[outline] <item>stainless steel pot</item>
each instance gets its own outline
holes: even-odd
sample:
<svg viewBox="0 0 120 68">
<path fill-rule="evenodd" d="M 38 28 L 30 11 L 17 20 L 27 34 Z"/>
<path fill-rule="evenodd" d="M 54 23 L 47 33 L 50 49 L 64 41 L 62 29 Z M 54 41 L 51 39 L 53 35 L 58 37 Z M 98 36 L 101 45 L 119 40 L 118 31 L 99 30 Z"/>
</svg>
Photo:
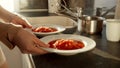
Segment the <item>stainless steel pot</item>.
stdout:
<svg viewBox="0 0 120 68">
<path fill-rule="evenodd" d="M 82 30 L 87 33 L 92 34 L 98 34 L 102 32 L 103 24 L 104 18 L 100 17 L 98 17 L 94 16 L 96 17 L 86 16 L 81 18 L 82 22 Z"/>
</svg>

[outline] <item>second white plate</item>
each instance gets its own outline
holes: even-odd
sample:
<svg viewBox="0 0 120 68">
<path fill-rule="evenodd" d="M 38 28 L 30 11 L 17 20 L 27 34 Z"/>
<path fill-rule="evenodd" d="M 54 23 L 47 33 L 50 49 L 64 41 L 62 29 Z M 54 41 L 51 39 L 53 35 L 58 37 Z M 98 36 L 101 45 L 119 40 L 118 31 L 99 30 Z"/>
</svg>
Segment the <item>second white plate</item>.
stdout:
<svg viewBox="0 0 120 68">
<path fill-rule="evenodd" d="M 42 26 L 51 27 L 57 29 L 57 31 L 53 32 L 33 32 L 34 34 L 41 35 L 49 35 L 59 33 L 64 31 L 66 29 L 64 27 L 60 25 L 48 24 L 35 24 L 37 25 L 33 25 L 33 29 L 34 28 Z"/>
<path fill-rule="evenodd" d="M 62 34 L 58 35 L 54 35 L 46 36 L 40 39 L 42 41 L 47 44 L 51 41 L 58 39 L 71 39 L 78 40 L 83 42 L 85 46 L 84 47 L 80 49 L 70 50 L 60 50 L 51 48 L 47 48 L 41 47 L 43 49 L 49 52 L 56 53 L 62 55 L 74 55 L 74 54 L 86 52 L 92 50 L 94 47 L 95 49 L 96 44 L 95 41 L 87 37 L 78 35 L 66 34 Z"/>
</svg>

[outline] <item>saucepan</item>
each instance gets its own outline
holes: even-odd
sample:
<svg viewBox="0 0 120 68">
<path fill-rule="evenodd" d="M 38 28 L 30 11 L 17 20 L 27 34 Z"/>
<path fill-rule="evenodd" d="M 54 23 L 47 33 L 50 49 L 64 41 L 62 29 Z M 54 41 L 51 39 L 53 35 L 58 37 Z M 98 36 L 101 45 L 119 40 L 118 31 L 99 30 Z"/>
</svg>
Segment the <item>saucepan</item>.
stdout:
<svg viewBox="0 0 120 68">
<path fill-rule="evenodd" d="M 83 16 L 82 18 L 81 16 L 82 24 L 82 31 L 87 33 L 90 34 L 100 34 L 102 32 L 103 28 L 103 23 L 105 19 L 106 18 L 95 16 Z"/>
</svg>

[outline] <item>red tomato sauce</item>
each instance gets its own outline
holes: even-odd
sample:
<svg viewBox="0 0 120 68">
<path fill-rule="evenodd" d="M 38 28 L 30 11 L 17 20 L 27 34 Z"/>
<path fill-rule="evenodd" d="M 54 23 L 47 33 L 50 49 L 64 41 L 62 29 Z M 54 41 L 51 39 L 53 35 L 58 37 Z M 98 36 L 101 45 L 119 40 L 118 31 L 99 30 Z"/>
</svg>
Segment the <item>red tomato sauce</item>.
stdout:
<svg viewBox="0 0 120 68">
<path fill-rule="evenodd" d="M 55 28 L 43 26 L 38 27 L 31 30 L 34 32 L 54 32 L 58 30 Z"/>
<path fill-rule="evenodd" d="M 61 50 L 72 50 L 82 48 L 84 47 L 84 43 L 80 41 L 76 40 L 68 39 L 69 40 L 61 39 L 57 39 L 59 40 L 54 40 L 49 42 L 48 44 L 51 45 L 48 47 L 53 48 Z"/>
</svg>

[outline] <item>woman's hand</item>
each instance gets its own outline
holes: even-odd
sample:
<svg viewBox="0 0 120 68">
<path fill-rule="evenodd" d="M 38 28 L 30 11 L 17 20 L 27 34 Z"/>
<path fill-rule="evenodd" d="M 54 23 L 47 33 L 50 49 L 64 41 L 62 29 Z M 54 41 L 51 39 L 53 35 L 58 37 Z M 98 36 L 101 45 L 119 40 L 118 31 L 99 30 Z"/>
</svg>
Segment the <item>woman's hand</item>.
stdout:
<svg viewBox="0 0 120 68">
<path fill-rule="evenodd" d="M 28 21 L 17 15 L 16 15 L 12 16 L 12 17 L 10 22 L 15 24 L 22 25 L 23 28 L 31 28 L 32 27 Z"/>
<path fill-rule="evenodd" d="M 45 51 L 40 49 L 39 47 L 48 47 L 45 43 L 41 42 L 37 37 L 36 39 L 36 36 L 31 33 L 30 32 L 25 30 L 26 29 L 20 29 L 13 38 L 12 40 L 13 44 L 17 46 L 18 48 L 19 46 L 19 50 L 20 49 L 22 53 L 27 53 L 38 54 L 36 53 L 40 54 L 38 53 L 42 54 L 47 53 Z"/>
<path fill-rule="evenodd" d="M 37 54 L 43 54 L 47 53 L 47 52 L 39 48 L 39 47 L 43 46 L 41 47 L 48 47 L 48 45 L 39 40 L 35 35 L 21 27 L 19 27 L 13 24 L 8 24 L 0 23 L 0 29 L 1 27 L 0 32 L 0 41 L 1 41 L 7 46 L 11 49 L 12 49 L 16 46 L 19 48 L 22 53 L 26 53 Z"/>
<path fill-rule="evenodd" d="M 16 24 L 21 25 L 25 28 L 31 28 L 32 26 L 24 19 L 19 15 L 18 17 L 18 14 L 15 14 L 8 11 L 1 6 L 0 7 L 0 18 L 2 19 L 7 23 L 12 23 Z"/>
</svg>

